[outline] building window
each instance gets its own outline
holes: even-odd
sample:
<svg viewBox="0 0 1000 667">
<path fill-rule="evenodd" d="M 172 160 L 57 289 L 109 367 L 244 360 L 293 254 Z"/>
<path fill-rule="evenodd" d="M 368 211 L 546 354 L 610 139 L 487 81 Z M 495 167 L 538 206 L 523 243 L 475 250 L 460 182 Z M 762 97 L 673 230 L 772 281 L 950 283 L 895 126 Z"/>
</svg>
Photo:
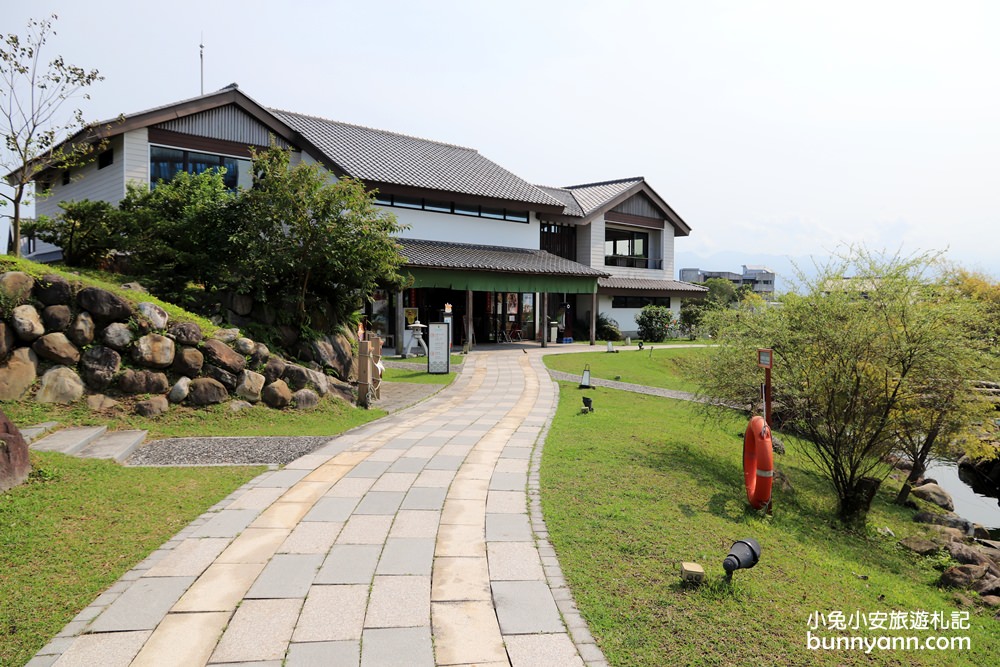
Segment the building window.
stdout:
<svg viewBox="0 0 1000 667">
<path fill-rule="evenodd" d="M 99 170 L 111 166 L 114 162 L 114 152 L 113 148 L 109 148 L 98 155 L 97 161 Z"/>
<path fill-rule="evenodd" d="M 252 175 L 251 160 L 174 148 L 150 145 L 150 182 L 153 189 L 159 181 L 169 182 L 178 172 L 184 171 L 196 175 L 212 169 L 225 169 L 223 180 L 227 188 L 234 190 L 238 188 L 249 188 L 252 183 Z"/>
<path fill-rule="evenodd" d="M 627 296 L 612 296 L 612 308 L 624 308 L 637 309 L 645 307 L 647 305 L 663 306 L 669 308 L 671 304 L 671 297 L 665 297 Z"/>
<path fill-rule="evenodd" d="M 516 210 L 494 207 L 489 207 L 438 200 L 397 195 L 376 193 L 375 198 L 375 203 L 382 206 L 416 209 L 442 213 L 509 221 L 523 223 L 529 223 L 529 212 L 525 210 Z"/>
<path fill-rule="evenodd" d="M 62 178 L 61 182 L 64 187 L 70 184 L 71 174 L 69 169 L 63 171 Z"/>
<path fill-rule="evenodd" d="M 605 256 L 648 258 L 649 234 L 645 232 L 606 228 Z"/>
<path fill-rule="evenodd" d="M 576 262 L 576 251 L 577 243 L 575 226 L 568 226 L 544 223 L 540 227 L 540 249 L 555 255 Z"/>
</svg>

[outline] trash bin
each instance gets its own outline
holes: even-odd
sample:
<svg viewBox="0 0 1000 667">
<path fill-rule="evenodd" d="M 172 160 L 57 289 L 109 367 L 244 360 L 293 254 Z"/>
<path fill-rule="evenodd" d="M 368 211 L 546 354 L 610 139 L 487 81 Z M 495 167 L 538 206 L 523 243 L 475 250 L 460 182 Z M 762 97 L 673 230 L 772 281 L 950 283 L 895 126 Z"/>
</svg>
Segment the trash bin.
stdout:
<svg viewBox="0 0 1000 667">
<path fill-rule="evenodd" d="M 558 322 L 550 322 L 550 331 L 549 342 L 556 343 L 558 339 Z"/>
</svg>

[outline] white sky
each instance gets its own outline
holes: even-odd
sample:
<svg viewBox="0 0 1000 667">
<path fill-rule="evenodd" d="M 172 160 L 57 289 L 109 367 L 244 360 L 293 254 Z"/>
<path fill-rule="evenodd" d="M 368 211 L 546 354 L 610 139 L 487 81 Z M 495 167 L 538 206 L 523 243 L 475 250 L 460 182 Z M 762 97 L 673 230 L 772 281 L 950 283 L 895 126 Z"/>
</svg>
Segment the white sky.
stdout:
<svg viewBox="0 0 1000 667">
<path fill-rule="evenodd" d="M 694 230 L 676 242 L 676 266 L 738 271 L 741 264 L 767 264 L 787 275 L 790 258 L 802 263 L 853 241 L 892 251 L 944 250 L 959 264 L 1000 276 L 1000 2 L 834 2 L 551 0 L 443 1 L 155 2 L 100 0 L 51 2 L 0 0 L 0 32 L 23 33 L 26 18 L 60 14 L 48 52 L 106 76 L 79 105 L 89 120 L 105 119 L 199 95 L 199 41 L 204 34 L 206 92 L 237 82 L 243 91 L 264 105 L 466 145 L 530 181 L 547 185 L 566 185 L 642 175 Z"/>
</svg>

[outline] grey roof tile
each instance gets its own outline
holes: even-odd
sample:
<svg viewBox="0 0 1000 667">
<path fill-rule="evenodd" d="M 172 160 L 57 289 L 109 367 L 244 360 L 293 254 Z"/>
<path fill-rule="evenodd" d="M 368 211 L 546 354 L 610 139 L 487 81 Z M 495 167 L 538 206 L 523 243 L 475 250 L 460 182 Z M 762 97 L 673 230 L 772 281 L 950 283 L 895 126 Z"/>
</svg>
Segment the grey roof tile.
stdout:
<svg viewBox="0 0 1000 667">
<path fill-rule="evenodd" d="M 402 255 L 407 258 L 409 266 L 422 267 L 551 275 L 593 277 L 597 278 L 609 275 L 604 272 L 557 256 L 542 250 L 441 242 L 416 239 L 397 239 L 402 248 Z"/>
<path fill-rule="evenodd" d="M 496 164 L 473 149 L 281 110 L 271 109 L 271 113 L 300 133 L 349 175 L 359 179 L 543 205 L 561 206 L 561 201 Z"/>
<path fill-rule="evenodd" d="M 664 280 L 615 277 L 598 278 L 598 286 L 601 288 L 655 291 L 689 292 L 696 293 L 707 292 L 707 288 L 690 283 L 669 279 Z"/>
<path fill-rule="evenodd" d="M 642 177 L 629 178 L 603 182 L 568 186 L 564 189 L 571 191 L 583 212 L 583 217 L 590 214 L 621 194 L 644 180 Z"/>
<path fill-rule="evenodd" d="M 561 188 L 545 186 L 537 186 L 551 196 L 559 200 L 565 207 L 563 214 L 569 216 L 584 217 L 583 209 L 577 201 L 572 191 L 565 188 Z"/>
</svg>

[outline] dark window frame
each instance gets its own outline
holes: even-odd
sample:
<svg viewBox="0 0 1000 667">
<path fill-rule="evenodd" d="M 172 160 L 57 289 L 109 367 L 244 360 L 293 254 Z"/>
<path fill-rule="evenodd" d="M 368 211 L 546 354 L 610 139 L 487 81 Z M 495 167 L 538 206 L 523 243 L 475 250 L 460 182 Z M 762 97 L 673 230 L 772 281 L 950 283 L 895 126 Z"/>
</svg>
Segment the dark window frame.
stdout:
<svg viewBox="0 0 1000 667">
<path fill-rule="evenodd" d="M 389 194 L 377 193 L 375 197 L 375 203 L 382 206 L 402 208 L 470 217 L 478 217 L 491 220 L 500 220 L 514 222 L 522 224 L 530 224 L 530 211 L 526 210 L 510 209 L 503 207 L 486 207 L 475 204 L 467 204 L 449 201 Z M 420 204 L 416 205 L 418 199 Z"/>
<path fill-rule="evenodd" d="M 97 160 L 97 167 L 99 171 L 114 164 L 114 148 L 109 148 L 99 154 Z"/>
</svg>

